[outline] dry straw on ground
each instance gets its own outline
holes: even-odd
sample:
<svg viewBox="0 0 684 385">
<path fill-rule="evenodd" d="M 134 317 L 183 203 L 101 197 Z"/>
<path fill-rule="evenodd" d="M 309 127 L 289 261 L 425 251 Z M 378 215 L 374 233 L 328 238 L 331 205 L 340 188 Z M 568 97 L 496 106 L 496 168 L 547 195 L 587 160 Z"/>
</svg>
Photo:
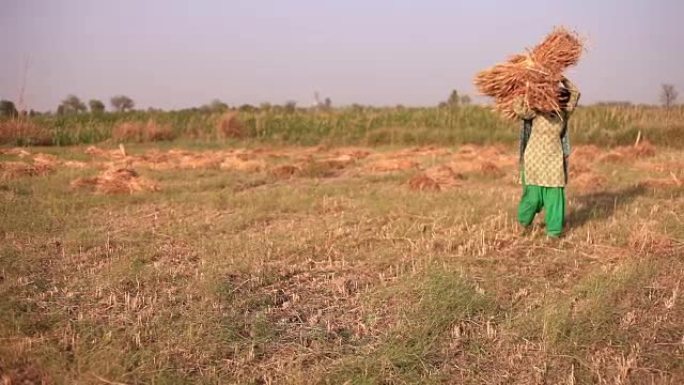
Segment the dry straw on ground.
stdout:
<svg viewBox="0 0 684 385">
<path fill-rule="evenodd" d="M 418 174 L 410 179 L 408 183 L 411 190 L 420 191 L 440 191 L 441 188 L 438 182 L 424 174 Z"/>
<path fill-rule="evenodd" d="M 513 56 L 508 61 L 478 73 L 475 79 L 475 84 L 480 92 L 495 99 L 495 109 L 508 118 L 516 118 L 513 109 L 513 101 L 518 97 L 524 97 L 525 103 L 535 109 L 548 112 L 559 112 L 558 94 L 560 82 L 563 78 L 563 72 L 569 67 L 577 64 L 583 51 L 583 42 L 576 33 L 561 27 L 557 28 L 547 36 L 543 42 L 527 53 Z"/>
<path fill-rule="evenodd" d="M 136 171 L 126 168 L 119 168 L 117 169 L 111 169 L 107 170 L 97 177 L 89 178 L 78 178 L 71 183 L 72 188 L 85 188 L 100 194 L 122 194 L 139 192 L 144 191 L 157 191 L 159 188 L 156 183 L 139 175 Z"/>
<path fill-rule="evenodd" d="M 28 176 L 42 176 L 50 174 L 54 171 L 54 166 L 37 162 L 31 164 L 24 162 L 6 161 L 8 162 L 0 162 L 0 181 L 8 180 Z"/>
</svg>

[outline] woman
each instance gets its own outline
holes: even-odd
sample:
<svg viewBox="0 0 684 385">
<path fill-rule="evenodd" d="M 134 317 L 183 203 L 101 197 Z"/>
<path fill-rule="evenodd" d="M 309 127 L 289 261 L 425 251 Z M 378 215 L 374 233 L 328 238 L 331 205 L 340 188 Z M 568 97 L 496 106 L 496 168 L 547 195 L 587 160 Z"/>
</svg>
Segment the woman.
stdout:
<svg viewBox="0 0 684 385">
<path fill-rule="evenodd" d="M 524 121 L 520 141 L 520 153 L 521 181 L 523 185 L 523 192 L 518 209 L 518 222 L 527 229 L 531 224 L 536 214 L 545 208 L 546 231 L 548 236 L 556 238 L 562 234 L 565 217 L 565 198 L 564 187 L 567 182 L 567 159 L 570 154 L 570 149 L 567 130 L 567 123 L 570 116 L 576 107 L 580 96 L 578 89 L 568 79 L 564 78 L 559 91 L 559 104 L 561 108 L 560 114 L 555 112 L 544 112 L 536 111 L 530 107 L 522 97 L 515 100 L 513 108 L 518 117 Z"/>
</svg>

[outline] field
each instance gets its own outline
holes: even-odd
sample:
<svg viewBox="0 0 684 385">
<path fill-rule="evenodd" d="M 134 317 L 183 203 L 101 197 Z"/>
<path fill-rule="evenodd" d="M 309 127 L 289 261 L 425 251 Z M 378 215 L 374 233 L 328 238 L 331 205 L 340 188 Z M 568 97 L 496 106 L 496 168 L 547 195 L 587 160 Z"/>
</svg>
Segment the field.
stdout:
<svg viewBox="0 0 684 385">
<path fill-rule="evenodd" d="M 243 108 L 239 110 L 210 112 L 197 109 L 177 111 L 136 111 L 121 113 L 50 115 L 38 116 L 19 123 L 0 119 L 0 145 L 52 144 L 56 145 L 95 144 L 105 141 L 132 142 L 166 141 L 176 139 L 203 145 L 246 140 L 276 145 L 294 145 L 375 146 L 382 145 L 399 146 L 481 144 L 512 144 L 518 139 L 517 132 L 518 123 L 504 120 L 484 106 L 466 105 L 455 108 L 411 108 L 407 107 L 381 108 L 356 106 L 326 110 L 297 109 L 289 111 L 277 106 L 266 109 Z M 590 106 L 577 109 L 570 122 L 573 143 L 605 146 L 627 145 L 633 143 L 639 132 L 656 145 L 684 148 L 684 105 L 667 109 L 649 106 Z M 238 122 L 234 125 L 230 124 L 233 117 Z"/>
<path fill-rule="evenodd" d="M 301 145 L 321 138 L 226 142 L 201 145 L 193 142 L 59 147 L 0 148 L 0 383 L 99 384 L 444 384 L 684 384 L 684 300 L 681 293 L 684 275 L 684 151 L 666 145 L 665 125 L 658 131 L 635 125 L 599 136 L 631 143 L 640 128 L 652 143 L 615 147 L 575 146 L 571 161 L 568 229 L 561 240 L 546 239 L 540 217 L 530 233 L 522 234 L 514 221 L 520 190 L 516 177 L 515 131 L 506 132 L 502 122 L 500 144 L 479 145 L 452 143 L 432 146 L 400 140 L 371 147 L 360 133 L 343 145 Z M 578 132 L 579 143 L 592 139 Z"/>
</svg>

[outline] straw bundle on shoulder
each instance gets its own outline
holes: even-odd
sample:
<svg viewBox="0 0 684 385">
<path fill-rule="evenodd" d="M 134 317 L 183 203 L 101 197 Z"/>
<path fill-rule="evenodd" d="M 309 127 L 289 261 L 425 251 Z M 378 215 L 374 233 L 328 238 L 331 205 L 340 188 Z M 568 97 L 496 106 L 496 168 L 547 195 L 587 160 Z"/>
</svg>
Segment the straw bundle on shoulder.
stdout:
<svg viewBox="0 0 684 385">
<path fill-rule="evenodd" d="M 539 63 L 550 72 L 556 74 L 561 73 L 569 67 L 577 65 L 581 56 L 583 49 L 583 42 L 577 34 L 561 27 L 557 27 L 553 32 L 548 35 L 544 41 L 534 48 L 531 54 L 531 58 L 535 63 Z"/>
<path fill-rule="evenodd" d="M 494 66 L 477 74 L 475 78 L 475 85 L 482 94 L 495 98 L 495 109 L 508 118 L 515 118 L 513 103 L 516 98 L 523 97 L 528 106 L 540 111 L 551 112 L 559 112 L 558 95 L 559 84 L 563 77 L 563 72 L 569 67 L 577 64 L 583 50 L 583 44 L 578 35 L 563 28 L 556 28 L 545 40 L 531 51 L 524 54 L 514 55 L 506 62 Z"/>
</svg>

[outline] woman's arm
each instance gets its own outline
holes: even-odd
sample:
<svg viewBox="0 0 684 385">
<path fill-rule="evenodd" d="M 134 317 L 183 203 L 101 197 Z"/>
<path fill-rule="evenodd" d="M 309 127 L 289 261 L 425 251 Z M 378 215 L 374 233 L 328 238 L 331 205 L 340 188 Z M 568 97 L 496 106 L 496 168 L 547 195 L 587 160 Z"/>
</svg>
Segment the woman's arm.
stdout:
<svg viewBox="0 0 684 385">
<path fill-rule="evenodd" d="M 563 78 L 562 83 L 565 88 L 570 92 L 569 100 L 565 109 L 566 112 L 569 113 L 573 112 L 577 106 L 581 95 L 576 85 L 566 78 Z"/>
</svg>

